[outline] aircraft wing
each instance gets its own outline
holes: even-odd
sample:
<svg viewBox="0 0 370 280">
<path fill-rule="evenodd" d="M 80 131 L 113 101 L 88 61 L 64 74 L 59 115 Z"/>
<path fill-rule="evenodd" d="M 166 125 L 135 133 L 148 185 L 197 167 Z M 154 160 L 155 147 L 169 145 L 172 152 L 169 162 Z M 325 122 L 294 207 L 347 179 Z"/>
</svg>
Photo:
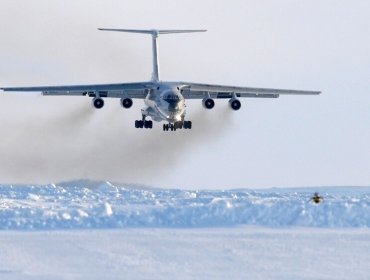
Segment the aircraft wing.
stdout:
<svg viewBox="0 0 370 280">
<path fill-rule="evenodd" d="M 280 89 L 264 88 L 242 87 L 229 86 L 217 85 L 206 84 L 192 83 L 181 82 L 182 93 L 185 99 L 202 99 L 208 95 L 212 98 L 228 98 L 226 99 L 232 98 L 235 93 L 235 97 L 256 98 L 278 98 L 280 94 L 285 95 L 317 95 L 321 93 L 320 91 L 310 91 L 294 90 Z"/>
<path fill-rule="evenodd" d="M 55 96 L 85 96 L 96 97 L 94 96 L 117 98 L 131 98 L 144 99 L 151 88 L 153 88 L 153 82 L 140 82 L 138 83 L 131 83 L 111 84 L 89 85 L 56 86 L 38 87 L 10 87 L 0 88 L 2 90 L 6 92 L 40 92 L 44 95 Z"/>
</svg>

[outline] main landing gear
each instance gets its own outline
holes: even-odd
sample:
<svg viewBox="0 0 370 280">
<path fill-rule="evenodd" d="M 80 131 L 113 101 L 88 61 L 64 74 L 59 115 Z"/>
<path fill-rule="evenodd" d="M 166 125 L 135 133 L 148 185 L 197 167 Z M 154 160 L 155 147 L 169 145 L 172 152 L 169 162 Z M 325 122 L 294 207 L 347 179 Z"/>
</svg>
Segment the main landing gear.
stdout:
<svg viewBox="0 0 370 280">
<path fill-rule="evenodd" d="M 179 122 L 164 124 L 163 125 L 163 131 L 175 131 L 178 129 L 192 129 L 192 122 L 190 121 L 179 121 Z M 143 116 L 142 120 L 136 120 L 135 123 L 135 128 L 139 128 L 152 129 L 153 127 L 153 121 L 149 120 L 150 121 L 145 120 L 145 116 Z"/>
<path fill-rule="evenodd" d="M 149 121 L 145 120 L 145 116 L 144 115 L 142 120 L 136 120 L 135 123 L 135 128 L 139 128 L 152 129 L 153 127 L 153 123 L 150 119 Z"/>
<path fill-rule="evenodd" d="M 176 131 L 178 129 L 191 129 L 192 127 L 192 122 L 190 121 L 184 121 L 182 122 L 178 122 L 166 124 L 163 124 L 163 131 Z"/>
<path fill-rule="evenodd" d="M 148 121 L 136 120 L 135 123 L 135 128 L 139 128 L 152 129 L 153 127 L 153 123 L 152 121 Z"/>
</svg>

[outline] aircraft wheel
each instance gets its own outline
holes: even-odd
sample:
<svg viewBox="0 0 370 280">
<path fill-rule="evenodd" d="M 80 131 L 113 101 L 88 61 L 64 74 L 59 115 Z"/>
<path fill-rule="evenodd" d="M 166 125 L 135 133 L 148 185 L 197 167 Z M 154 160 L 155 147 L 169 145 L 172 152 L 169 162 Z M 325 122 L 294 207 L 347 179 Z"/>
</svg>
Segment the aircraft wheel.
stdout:
<svg viewBox="0 0 370 280">
<path fill-rule="evenodd" d="M 135 123 L 135 127 L 138 128 L 143 128 L 144 126 L 144 122 L 140 120 L 136 120 Z"/>
<path fill-rule="evenodd" d="M 184 121 L 184 128 L 187 129 L 191 129 L 192 127 L 192 122 L 190 121 Z"/>
<path fill-rule="evenodd" d="M 175 123 L 175 127 L 178 129 L 182 129 L 183 127 L 183 122 L 180 121 Z"/>
<path fill-rule="evenodd" d="M 153 122 L 151 121 L 144 121 L 143 124 L 144 122 L 144 127 L 147 129 L 151 129 L 153 126 Z"/>
</svg>

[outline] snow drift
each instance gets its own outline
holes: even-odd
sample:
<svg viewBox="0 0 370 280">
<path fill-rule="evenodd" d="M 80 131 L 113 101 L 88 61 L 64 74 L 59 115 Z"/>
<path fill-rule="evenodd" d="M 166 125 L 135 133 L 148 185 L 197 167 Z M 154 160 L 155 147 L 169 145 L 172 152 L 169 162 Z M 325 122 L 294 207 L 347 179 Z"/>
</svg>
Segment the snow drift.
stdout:
<svg viewBox="0 0 370 280">
<path fill-rule="evenodd" d="M 78 181 L 66 183 L 35 186 L 15 185 L 0 185 L 0 229 L 22 230 L 111 228 L 144 227 L 186 228 L 197 227 L 221 227 L 245 225 L 254 225 L 272 227 L 290 226 L 311 227 L 336 227 L 340 228 L 359 227 L 370 227 L 370 188 L 365 187 L 331 188 L 299 188 L 295 189 L 239 190 L 191 190 L 169 189 L 154 189 L 145 187 L 122 185 L 103 182 Z M 315 191 L 319 191 L 324 197 L 324 202 L 319 204 L 310 203 L 310 197 Z"/>
</svg>

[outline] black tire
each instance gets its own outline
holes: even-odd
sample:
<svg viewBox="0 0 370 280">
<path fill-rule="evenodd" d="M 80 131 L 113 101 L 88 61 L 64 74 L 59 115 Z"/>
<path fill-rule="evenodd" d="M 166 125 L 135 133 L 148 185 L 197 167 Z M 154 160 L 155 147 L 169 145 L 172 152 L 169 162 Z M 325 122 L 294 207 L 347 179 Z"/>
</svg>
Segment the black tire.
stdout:
<svg viewBox="0 0 370 280">
<path fill-rule="evenodd" d="M 151 121 L 144 121 L 144 127 L 147 129 L 152 129 L 153 125 L 153 122 Z"/>
<path fill-rule="evenodd" d="M 192 129 L 192 122 L 190 121 L 188 121 L 188 129 Z"/>
</svg>

